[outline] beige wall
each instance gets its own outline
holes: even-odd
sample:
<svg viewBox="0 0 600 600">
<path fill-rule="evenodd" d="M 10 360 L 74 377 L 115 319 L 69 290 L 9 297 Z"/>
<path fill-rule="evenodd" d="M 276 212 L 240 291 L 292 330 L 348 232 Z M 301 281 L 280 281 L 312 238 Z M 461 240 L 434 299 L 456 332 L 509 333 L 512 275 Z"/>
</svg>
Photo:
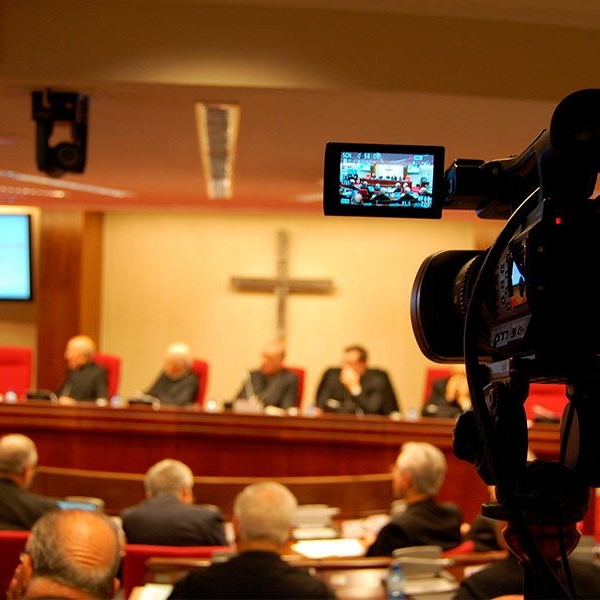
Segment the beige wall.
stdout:
<svg viewBox="0 0 600 600">
<path fill-rule="evenodd" d="M 275 333 L 276 303 L 273 294 L 241 293 L 230 288 L 231 276 L 274 276 L 276 265 L 276 234 L 281 228 L 290 232 L 289 274 L 297 278 L 332 278 L 336 292 L 327 296 L 293 295 L 288 301 L 288 363 L 307 368 L 305 403 L 313 399 L 322 369 L 338 362 L 344 345 L 362 342 L 371 352 L 371 364 L 388 369 L 405 409 L 420 401 L 428 360 L 422 355 L 414 339 L 410 319 L 409 298 L 415 275 L 423 259 L 436 250 L 468 248 L 481 241 L 474 221 L 443 220 L 437 221 L 258 216 L 238 218 L 192 214 L 107 214 L 105 221 L 101 348 L 123 356 L 121 387 L 123 397 L 149 385 L 159 371 L 164 345 L 177 339 L 189 342 L 197 356 L 209 359 L 211 369 L 207 395 L 223 402 L 237 391 L 245 370 L 257 366 L 262 345 Z"/>
</svg>

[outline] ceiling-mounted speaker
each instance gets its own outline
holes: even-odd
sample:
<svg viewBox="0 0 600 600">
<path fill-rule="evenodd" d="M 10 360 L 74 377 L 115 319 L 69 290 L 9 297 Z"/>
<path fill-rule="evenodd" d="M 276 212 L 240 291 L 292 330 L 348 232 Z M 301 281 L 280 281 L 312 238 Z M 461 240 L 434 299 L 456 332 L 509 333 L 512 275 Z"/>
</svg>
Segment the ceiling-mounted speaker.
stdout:
<svg viewBox="0 0 600 600">
<path fill-rule="evenodd" d="M 88 96 L 75 92 L 55 92 L 47 90 L 32 92 L 32 118 L 37 122 L 36 141 L 36 157 L 39 170 L 46 172 L 49 176 L 60 177 L 66 172 L 77 173 L 84 173 L 86 158 L 88 108 L 89 100 Z M 66 139 L 54 139 L 66 128 Z"/>
</svg>

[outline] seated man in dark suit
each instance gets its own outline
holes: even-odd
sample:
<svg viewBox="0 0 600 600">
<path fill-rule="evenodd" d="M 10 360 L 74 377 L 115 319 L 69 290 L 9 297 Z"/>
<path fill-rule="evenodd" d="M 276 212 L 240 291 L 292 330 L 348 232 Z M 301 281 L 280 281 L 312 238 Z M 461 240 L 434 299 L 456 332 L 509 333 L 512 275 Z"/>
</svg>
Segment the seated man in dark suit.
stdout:
<svg viewBox="0 0 600 600">
<path fill-rule="evenodd" d="M 23 598 L 58 598 L 72 600 L 106 600 L 114 597 L 120 585 L 117 575 L 120 566 L 123 547 L 122 536 L 113 522 L 100 511 L 70 510 L 54 510 L 47 513 L 36 522 L 27 541 L 25 549 L 11 582 L 6 597 L 12 600 Z"/>
<path fill-rule="evenodd" d="M 187 465 L 174 459 L 164 459 L 151 467 L 147 472 L 144 479 L 144 485 L 146 500 L 135 506 L 127 508 L 121 514 L 124 532 L 128 543 L 184 546 L 203 545 L 227 545 L 224 530 L 224 518 L 220 510 L 215 506 L 194 504 L 193 483 L 193 473 Z"/>
<path fill-rule="evenodd" d="M 367 364 L 367 352 L 362 346 L 354 345 L 345 348 L 341 368 L 333 368 L 327 369 L 322 378 L 317 389 L 316 402 L 317 409 L 327 412 L 358 414 L 374 414 L 387 415 L 394 412 L 400 412 L 400 408 L 388 374 L 381 369 L 369 368 Z"/>
<path fill-rule="evenodd" d="M 289 538 L 297 505 L 296 499 L 288 489 L 278 482 L 262 481 L 248 486 L 235 498 L 233 522 L 236 534 L 237 554 L 224 562 L 215 562 L 208 567 L 192 571 L 175 585 L 169 598 L 201 598 L 224 599 L 228 598 L 317 599 L 335 599 L 335 593 L 326 582 L 306 570 L 287 563 L 280 556 Z"/>
<path fill-rule="evenodd" d="M 90 337 L 85 335 L 77 335 L 68 340 L 64 355 L 68 367 L 68 371 L 65 380 L 58 389 L 56 393 L 61 404 L 71 404 L 77 401 L 108 401 L 108 387 L 107 374 L 105 368 L 94 361 L 93 357 L 96 351 L 96 345 Z"/>
<path fill-rule="evenodd" d="M 251 371 L 238 392 L 236 399 L 248 399 L 253 396 L 265 407 L 277 407 L 281 409 L 288 409 L 297 407 L 298 395 L 298 375 L 284 367 L 285 347 L 283 341 L 276 339 L 267 343 L 262 352 L 260 365 L 259 369 Z"/>
<path fill-rule="evenodd" d="M 161 404 L 169 405 L 182 406 L 194 404 L 199 386 L 198 376 L 192 371 L 193 357 L 189 345 L 182 343 L 172 343 L 166 348 L 163 359 L 163 369 L 153 384 L 144 394 L 159 399 Z"/>
<path fill-rule="evenodd" d="M 38 461 L 38 455 L 35 443 L 27 436 L 20 434 L 8 434 L 0 437 L 0 529 L 15 530 L 29 530 L 38 519 L 49 510 L 57 508 L 55 500 L 33 493 L 29 491 Z"/>
<path fill-rule="evenodd" d="M 455 418 L 471 407 L 471 399 L 466 375 L 464 365 L 455 365 L 451 370 L 450 376 L 434 380 L 432 386 L 431 392 L 422 410 L 422 417 Z"/>
<path fill-rule="evenodd" d="M 435 497 L 444 480 L 447 469 L 447 462 L 441 450 L 432 444 L 424 442 L 406 442 L 402 446 L 393 469 L 393 478 L 392 483 L 394 495 L 405 502 L 407 508 L 392 515 L 389 523 L 383 526 L 367 549 L 366 556 L 390 556 L 396 548 L 424 545 L 440 545 L 444 551 L 457 546 L 462 542 L 461 527 L 463 520 L 459 506 L 449 502 L 441 503 Z M 364 539 L 365 543 L 369 545 L 370 539 Z"/>
</svg>

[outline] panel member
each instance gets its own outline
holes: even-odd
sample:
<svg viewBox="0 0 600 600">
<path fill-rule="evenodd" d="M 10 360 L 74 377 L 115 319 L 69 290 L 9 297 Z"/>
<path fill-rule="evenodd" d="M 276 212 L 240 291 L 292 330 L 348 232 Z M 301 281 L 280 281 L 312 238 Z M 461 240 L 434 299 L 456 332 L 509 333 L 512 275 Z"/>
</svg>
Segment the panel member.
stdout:
<svg viewBox="0 0 600 600">
<path fill-rule="evenodd" d="M 335 599 L 335 593 L 326 582 L 302 569 L 289 564 L 280 557 L 289 538 L 297 505 L 296 499 L 288 488 L 277 482 L 263 481 L 248 485 L 235 499 L 233 523 L 236 535 L 237 554 L 224 562 L 214 563 L 206 568 L 193 571 L 174 585 L 170 598 L 205 598 L 220 599 L 251 598 L 274 599 Z"/>
<path fill-rule="evenodd" d="M 198 375 L 192 371 L 193 357 L 189 346 L 184 343 L 172 343 L 165 349 L 163 360 L 163 369 L 155 381 L 145 394 L 159 399 L 162 404 L 180 406 L 190 405 L 194 403 L 199 387 Z"/>
<path fill-rule="evenodd" d="M 68 369 L 66 378 L 56 392 L 61 404 L 70 404 L 76 401 L 108 400 L 108 389 L 107 374 L 105 368 L 94 361 L 93 357 L 96 351 L 96 344 L 88 335 L 77 335 L 68 340 L 64 355 Z"/>
<path fill-rule="evenodd" d="M 316 400 L 317 409 L 327 412 L 357 414 L 374 414 L 387 415 L 401 410 L 388 375 L 384 370 L 368 367 L 368 357 L 367 352 L 362 346 L 353 345 L 345 347 L 340 368 L 328 368 L 324 373 L 317 389 Z"/>
<path fill-rule="evenodd" d="M 121 514 L 124 533 L 128 543 L 184 546 L 205 545 L 227 545 L 224 529 L 224 517 L 219 509 L 211 505 L 194 505 L 193 487 L 194 483 L 192 470 L 180 461 L 172 459 L 164 459 L 151 467 L 147 472 L 144 479 L 145 500 L 138 505 L 125 509 Z"/>
<path fill-rule="evenodd" d="M 460 415 L 471 407 L 471 399 L 464 365 L 454 365 L 451 370 L 451 374 L 447 377 L 434 380 L 432 384 L 432 390 L 422 410 L 422 417 L 454 418 Z"/>
<path fill-rule="evenodd" d="M 266 344 L 261 354 L 261 361 L 259 369 L 251 371 L 235 398 L 244 399 L 254 396 L 266 407 L 271 406 L 286 409 L 296 407 L 298 399 L 298 376 L 284 367 L 285 351 L 285 346 L 282 340 L 272 340 Z"/>
<path fill-rule="evenodd" d="M 29 489 L 33 481 L 38 461 L 38 454 L 36 446 L 32 439 L 22 434 L 8 434 L 0 437 L 0 529 L 17 530 L 30 530 L 34 523 L 46 512 L 57 507 L 55 500 L 30 492 Z"/>
</svg>

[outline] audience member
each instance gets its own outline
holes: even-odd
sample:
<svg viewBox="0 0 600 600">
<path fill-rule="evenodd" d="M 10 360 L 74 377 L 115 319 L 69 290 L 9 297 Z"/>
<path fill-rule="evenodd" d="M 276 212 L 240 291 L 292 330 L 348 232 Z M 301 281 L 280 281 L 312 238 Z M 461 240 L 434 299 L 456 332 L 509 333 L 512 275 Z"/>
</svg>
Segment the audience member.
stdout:
<svg viewBox="0 0 600 600">
<path fill-rule="evenodd" d="M 64 357 L 67 363 L 68 371 L 65 379 L 56 392 L 60 403 L 69 404 L 83 400 L 87 401 L 108 400 L 108 391 L 107 374 L 105 368 L 94 361 L 93 357 L 96 351 L 96 346 L 93 340 L 87 335 L 78 335 L 69 339 L 66 346 Z"/>
<path fill-rule="evenodd" d="M 390 522 L 383 526 L 366 552 L 366 556 L 384 556 L 391 555 L 395 549 L 414 545 L 439 545 L 445 550 L 458 546 L 462 542 L 461 527 L 463 519 L 459 508 L 456 504 L 448 502 L 441 503 L 435 498 L 446 476 L 447 466 L 445 457 L 441 450 L 427 442 L 408 442 L 403 444 L 394 466 L 392 483 L 394 495 L 405 502 L 406 508 L 392 515 Z"/>
<path fill-rule="evenodd" d="M 261 354 L 261 361 L 259 369 L 250 371 L 236 397 L 242 399 L 257 398 L 264 407 L 272 406 L 284 409 L 297 408 L 298 396 L 298 375 L 284 367 L 285 351 L 285 346 L 282 340 L 272 340 L 266 344 Z"/>
<path fill-rule="evenodd" d="M 182 406 L 194 403 L 199 387 L 198 375 L 192 371 L 193 357 L 189 346 L 184 343 L 172 343 L 166 348 L 163 358 L 163 369 L 151 387 L 144 393 L 160 400 L 161 404 Z"/>
<path fill-rule="evenodd" d="M 7 593 L 8 600 L 57 598 L 69 600 L 106 600 L 114 597 L 120 587 L 117 575 L 120 566 L 123 550 L 121 537 L 114 523 L 100 511 L 72 510 L 54 510 L 47 513 L 36 522 L 26 543 L 25 551 L 21 556 L 21 561 L 15 572 Z"/>
<path fill-rule="evenodd" d="M 128 543 L 186 546 L 186 545 L 227 545 L 224 530 L 224 518 L 220 510 L 215 506 L 194 504 L 193 487 L 194 483 L 192 470 L 182 462 L 172 459 L 165 459 L 153 465 L 147 472 L 144 479 L 145 500 L 138 505 L 124 509 L 121 515 L 123 528 Z"/>
<path fill-rule="evenodd" d="M 319 598 L 330 599 L 337 597 L 331 587 L 322 580 L 303 569 L 290 565 L 281 558 L 281 554 L 289 538 L 297 505 L 296 499 L 286 487 L 276 482 L 263 481 L 250 484 L 235 498 L 233 523 L 236 534 L 237 554 L 224 562 L 213 563 L 209 567 L 193 571 L 174 585 L 170 598 L 205 598 L 222 599 L 226 598 L 299 599 Z"/>
<path fill-rule="evenodd" d="M 317 388 L 316 401 L 317 408 L 326 412 L 358 414 L 377 414 L 386 415 L 401 410 L 388 375 L 384 370 L 368 367 L 368 358 L 367 351 L 361 346 L 353 345 L 345 348 L 342 359 L 341 368 L 330 368 L 325 371 Z"/>
<path fill-rule="evenodd" d="M 29 530 L 38 519 L 49 510 L 57 507 L 54 500 L 28 491 L 33 481 L 38 460 L 38 454 L 36 446 L 32 439 L 22 434 L 8 434 L 0 437 L 0 529 L 17 530 Z"/>
<path fill-rule="evenodd" d="M 456 418 L 456 417 L 471 407 L 471 399 L 464 364 L 459 365 L 454 365 L 451 370 L 451 374 L 447 377 L 434 380 L 431 392 L 422 410 L 422 417 Z"/>
</svg>

